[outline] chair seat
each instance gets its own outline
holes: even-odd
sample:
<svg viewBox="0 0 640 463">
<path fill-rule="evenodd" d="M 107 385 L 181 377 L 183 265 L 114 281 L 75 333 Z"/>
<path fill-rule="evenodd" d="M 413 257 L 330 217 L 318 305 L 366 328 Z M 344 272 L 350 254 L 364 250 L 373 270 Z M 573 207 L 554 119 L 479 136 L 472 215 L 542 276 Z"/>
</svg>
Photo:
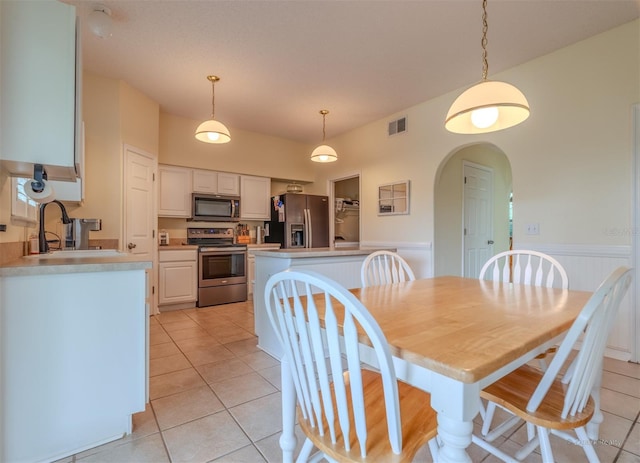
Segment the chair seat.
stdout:
<svg viewBox="0 0 640 463">
<path fill-rule="evenodd" d="M 382 461 L 392 463 L 411 462 L 419 449 L 437 434 L 437 414 L 430 406 L 430 394 L 399 381 L 398 386 L 402 435 L 402 453 L 398 455 L 392 452 L 387 435 L 388 429 L 385 413 L 383 387 L 380 373 L 368 370 L 362 370 L 362 376 L 368 434 L 367 441 L 367 457 L 362 460 L 355 432 L 355 425 L 351 416 L 350 436 L 351 450 L 346 453 L 343 441 L 345 436 L 339 431 L 336 414 L 337 443 L 332 445 L 328 425 L 324 422 L 324 436 L 320 435 L 318 428 L 311 427 L 308 421 L 304 419 L 298 406 L 298 420 L 303 431 L 318 449 L 340 462 L 365 461 Z M 350 396 L 348 397 L 349 409 L 351 406 Z M 348 381 L 348 373 L 345 373 L 345 380 Z M 335 394 L 332 388 L 335 409 Z"/>
<path fill-rule="evenodd" d="M 544 400 L 535 412 L 527 412 L 526 408 L 528 403 L 541 380 L 544 373 L 528 365 L 524 365 L 486 388 L 481 393 L 481 397 L 487 399 L 500 405 L 520 417 L 535 425 L 558 430 L 574 429 L 585 425 L 591 418 L 594 412 L 594 401 L 590 397 L 584 409 L 573 416 L 569 415 L 564 419 L 560 418 L 564 403 L 566 386 L 559 380 L 554 381 Z"/>
</svg>

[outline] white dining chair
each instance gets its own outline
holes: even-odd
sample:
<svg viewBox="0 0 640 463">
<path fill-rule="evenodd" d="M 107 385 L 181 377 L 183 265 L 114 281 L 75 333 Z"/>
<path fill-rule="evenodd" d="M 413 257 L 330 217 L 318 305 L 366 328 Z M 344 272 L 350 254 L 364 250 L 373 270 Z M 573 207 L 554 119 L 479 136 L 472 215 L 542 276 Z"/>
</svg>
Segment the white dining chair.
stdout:
<svg viewBox="0 0 640 463">
<path fill-rule="evenodd" d="M 332 461 L 378 461 L 410 462 L 416 453 L 424 444 L 429 443 L 435 462 L 437 453 L 436 435 L 437 431 L 436 413 L 430 406 L 430 394 L 397 380 L 388 344 L 376 321 L 356 297 L 336 282 L 315 272 L 300 270 L 288 270 L 274 275 L 266 283 L 265 296 L 267 313 L 284 351 L 297 401 L 297 418 L 306 439 L 296 461 L 316 461 L 322 457 Z M 375 351 L 378 363 L 378 371 L 364 368 L 359 355 L 359 343 L 365 339 Z M 321 300 L 324 312 L 324 321 L 321 325 L 314 294 Z M 315 447 L 318 451 L 310 455 Z"/>
<path fill-rule="evenodd" d="M 514 459 L 497 449 L 480 437 L 473 435 L 473 442 L 507 462 L 514 462 L 526 458 L 535 448 L 540 447 L 543 462 L 554 461 L 549 435 L 553 434 L 583 448 L 589 462 L 594 463 L 599 461 L 586 428 L 597 407 L 591 393 L 602 374 L 602 364 L 608 336 L 623 298 L 631 282 L 632 270 L 621 266 L 604 280 L 583 308 L 561 343 L 554 357 L 546 371 L 524 365 L 481 391 L 481 397 L 498 404 L 537 428 L 535 434 L 516 454 Z M 571 358 L 572 350 L 581 342 L 575 359 Z M 566 372 L 561 378 L 558 374 L 566 367 Z M 568 433 L 569 429 L 574 430 L 577 438 Z"/>
<path fill-rule="evenodd" d="M 567 273 L 561 264 L 551 256 L 540 252 L 528 250 L 509 250 L 495 255 L 488 260 L 480 270 L 479 279 L 508 283 L 547 287 L 557 287 L 563 289 L 568 289 L 569 283 Z M 489 443 L 521 421 L 517 416 L 512 416 L 491 429 L 492 424 L 496 409 L 496 403 L 488 401 L 483 418 L 482 434 Z M 557 350 L 553 347 L 536 357 L 543 371 L 547 368 L 546 357 Z M 533 438 L 534 430 L 533 425 L 528 425 L 528 438 Z"/>
<path fill-rule="evenodd" d="M 368 255 L 361 267 L 361 281 L 362 287 L 373 286 L 415 280 L 415 276 L 410 266 L 401 256 L 394 252 L 383 250 L 379 250 Z"/>
<path fill-rule="evenodd" d="M 488 260 L 480 270 L 479 279 L 484 280 L 501 281 L 507 283 L 521 284 L 548 287 L 568 288 L 568 277 L 566 271 L 558 261 L 549 255 L 540 252 L 528 250 L 509 250 L 495 255 Z"/>
</svg>

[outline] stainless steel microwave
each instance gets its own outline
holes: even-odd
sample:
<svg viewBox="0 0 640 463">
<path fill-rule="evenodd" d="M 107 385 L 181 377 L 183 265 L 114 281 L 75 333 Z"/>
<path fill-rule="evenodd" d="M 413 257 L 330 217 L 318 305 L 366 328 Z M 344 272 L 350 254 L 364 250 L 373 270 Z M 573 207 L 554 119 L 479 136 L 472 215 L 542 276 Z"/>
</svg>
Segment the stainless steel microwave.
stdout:
<svg viewBox="0 0 640 463">
<path fill-rule="evenodd" d="M 239 221 L 240 217 L 240 197 L 236 196 L 227 196 L 193 193 L 192 196 L 192 212 L 191 221 L 205 221 L 216 222 Z"/>
</svg>

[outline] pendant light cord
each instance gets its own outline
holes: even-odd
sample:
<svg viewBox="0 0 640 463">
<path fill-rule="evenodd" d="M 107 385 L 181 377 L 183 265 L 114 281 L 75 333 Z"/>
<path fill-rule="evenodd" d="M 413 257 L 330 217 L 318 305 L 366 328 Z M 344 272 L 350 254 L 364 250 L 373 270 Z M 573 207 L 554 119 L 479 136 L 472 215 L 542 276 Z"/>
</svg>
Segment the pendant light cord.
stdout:
<svg viewBox="0 0 640 463">
<path fill-rule="evenodd" d="M 487 48 L 487 37 L 488 27 L 486 5 L 487 7 L 487 0 L 483 0 L 482 6 L 483 10 L 482 18 L 483 24 L 481 45 L 483 50 L 482 56 L 483 62 L 483 66 L 482 77 L 483 81 L 487 81 L 488 71 Z"/>
<path fill-rule="evenodd" d="M 214 114 L 215 110 L 215 80 L 212 79 L 211 81 L 212 85 L 212 110 L 211 119 L 214 120 L 215 120 Z"/>
<path fill-rule="evenodd" d="M 323 144 L 325 140 L 325 126 L 326 128 L 325 122 L 326 114 L 323 113 L 323 136 L 322 140 Z"/>
</svg>

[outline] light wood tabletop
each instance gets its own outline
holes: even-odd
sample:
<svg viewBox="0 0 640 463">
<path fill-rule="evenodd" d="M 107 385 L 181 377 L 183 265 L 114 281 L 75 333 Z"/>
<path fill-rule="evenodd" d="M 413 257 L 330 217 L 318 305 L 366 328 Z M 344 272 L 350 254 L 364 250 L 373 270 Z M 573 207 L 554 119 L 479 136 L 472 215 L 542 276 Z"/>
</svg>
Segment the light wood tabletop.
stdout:
<svg viewBox="0 0 640 463">
<path fill-rule="evenodd" d="M 376 286 L 350 290 L 362 302 L 379 324 L 391 347 L 392 355 L 464 383 L 474 383 L 518 358 L 560 335 L 567 330 L 592 293 L 583 291 L 571 291 L 522 285 L 512 285 L 459 277 L 436 277 L 389 285 Z M 324 302 L 317 298 L 318 305 L 323 306 Z"/>
</svg>

